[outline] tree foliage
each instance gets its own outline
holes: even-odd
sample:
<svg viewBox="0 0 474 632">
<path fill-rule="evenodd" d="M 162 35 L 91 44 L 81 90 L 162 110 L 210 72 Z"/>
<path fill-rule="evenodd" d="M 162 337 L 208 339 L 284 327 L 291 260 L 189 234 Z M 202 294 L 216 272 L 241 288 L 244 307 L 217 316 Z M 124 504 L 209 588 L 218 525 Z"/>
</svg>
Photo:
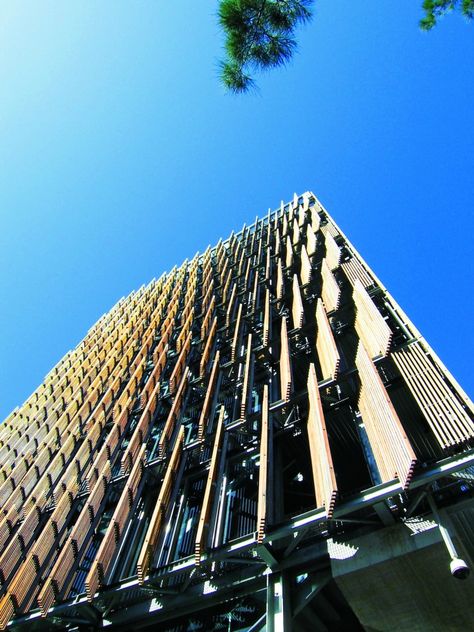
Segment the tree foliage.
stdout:
<svg viewBox="0 0 474 632">
<path fill-rule="evenodd" d="M 424 0 L 423 7 L 425 14 L 424 18 L 420 21 L 420 25 L 423 30 L 431 30 L 436 24 L 438 18 L 450 11 L 458 8 L 467 19 L 474 19 L 474 0 Z"/>
<path fill-rule="evenodd" d="M 298 24 L 306 22 L 310 19 L 313 0 L 221 0 L 219 7 L 219 22 L 225 33 L 226 39 L 226 58 L 221 64 L 221 78 L 225 86 L 233 92 L 245 92 L 255 84 L 251 75 L 254 71 L 285 65 L 292 56 L 296 48 L 295 30 Z"/>
<path fill-rule="evenodd" d="M 235 93 L 248 91 L 254 85 L 253 72 L 284 65 L 292 58 L 297 46 L 295 32 L 298 25 L 307 22 L 312 16 L 312 8 L 315 0 L 219 0 L 218 16 L 220 24 L 225 34 L 225 45 L 226 57 L 221 63 L 221 78 L 226 88 Z M 459 10 L 468 19 L 474 18 L 474 0 L 423 0 L 424 17 L 420 21 L 421 29 L 430 30 L 435 26 L 439 17 L 453 10 Z"/>
</svg>

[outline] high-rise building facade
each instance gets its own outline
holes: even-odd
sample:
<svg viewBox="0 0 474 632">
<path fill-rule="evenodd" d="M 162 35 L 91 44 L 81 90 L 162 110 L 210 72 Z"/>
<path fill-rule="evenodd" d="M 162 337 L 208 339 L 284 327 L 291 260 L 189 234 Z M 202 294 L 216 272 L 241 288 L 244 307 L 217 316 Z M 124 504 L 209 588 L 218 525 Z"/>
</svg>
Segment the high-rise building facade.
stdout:
<svg viewBox="0 0 474 632">
<path fill-rule="evenodd" d="M 466 630 L 474 626 L 472 577 L 465 581 L 474 552 L 474 482 L 473 413 L 469 399 L 312 193 L 307 192 L 281 207 L 118 302 L 59 363 L 30 398 L 0 425 L 0 627 L 23 631 L 56 629 L 177 630 Z"/>
</svg>

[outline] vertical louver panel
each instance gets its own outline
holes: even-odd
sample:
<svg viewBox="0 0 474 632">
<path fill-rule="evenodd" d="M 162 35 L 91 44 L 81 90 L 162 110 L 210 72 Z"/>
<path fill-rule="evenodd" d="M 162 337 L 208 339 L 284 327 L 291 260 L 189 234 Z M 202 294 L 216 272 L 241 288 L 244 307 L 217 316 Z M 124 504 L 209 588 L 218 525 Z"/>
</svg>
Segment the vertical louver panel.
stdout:
<svg viewBox="0 0 474 632">
<path fill-rule="evenodd" d="M 286 254 L 285 265 L 288 269 L 292 267 L 294 258 L 294 254 L 292 245 L 290 237 L 288 235 L 286 242 Z"/>
<path fill-rule="evenodd" d="M 181 381 L 173 401 L 171 409 L 167 417 L 159 442 L 159 453 L 162 458 L 165 455 L 169 442 L 173 435 L 176 424 L 180 414 L 184 399 L 189 377 L 189 368 L 186 366 Z"/>
<path fill-rule="evenodd" d="M 341 290 L 336 280 L 327 263 L 326 259 L 323 259 L 321 266 L 322 288 L 322 297 L 326 310 L 328 313 L 338 309 L 339 306 Z"/>
<path fill-rule="evenodd" d="M 383 317 L 362 285 L 359 280 L 356 280 L 353 293 L 353 298 L 356 309 L 356 313 L 355 328 L 358 334 L 369 354 L 373 358 L 379 356 L 386 356 L 389 351 L 392 338 L 392 332 Z"/>
<path fill-rule="evenodd" d="M 374 281 L 356 257 L 352 257 L 350 260 L 342 263 L 341 266 L 344 272 L 352 286 L 354 286 L 357 280 L 361 283 L 364 288 L 368 288 L 374 285 Z"/>
<path fill-rule="evenodd" d="M 328 320 L 322 300 L 318 298 L 316 312 L 317 333 L 316 342 L 316 347 L 322 373 L 323 379 L 336 379 L 338 373 L 340 358 L 334 339 L 331 327 Z"/>
<path fill-rule="evenodd" d="M 283 317 L 281 325 L 281 339 L 280 362 L 280 378 L 281 398 L 286 401 L 289 399 L 292 388 L 292 379 L 290 359 L 290 354 L 286 319 Z"/>
<path fill-rule="evenodd" d="M 284 290 L 283 272 L 280 259 L 278 259 L 277 266 L 277 270 L 276 293 L 276 299 L 281 300 L 283 296 Z"/>
<path fill-rule="evenodd" d="M 213 449 L 211 457 L 211 461 L 200 515 L 199 519 L 195 544 L 195 562 L 198 566 L 201 560 L 201 556 L 206 545 L 206 539 L 210 516 L 215 489 L 215 480 L 217 475 L 219 454 L 221 449 L 225 409 L 222 405 L 220 412 L 215 435 Z"/>
<path fill-rule="evenodd" d="M 317 233 L 320 227 L 320 223 L 321 223 L 319 214 L 315 206 L 311 207 L 311 226 L 314 233 Z"/>
<path fill-rule="evenodd" d="M 238 348 L 240 337 L 241 331 L 241 327 L 242 311 L 243 307 L 242 304 L 239 304 L 238 313 L 237 311 L 237 316 L 234 327 L 234 332 L 231 345 L 231 359 L 234 363 L 238 354 Z"/>
<path fill-rule="evenodd" d="M 361 384 L 359 399 L 359 407 L 372 450 L 383 482 L 398 478 L 403 488 L 407 487 L 411 479 L 416 461 L 416 456 L 402 425 L 380 378 L 376 368 L 366 351 L 363 344 L 359 344 L 356 360 L 357 367 Z"/>
<path fill-rule="evenodd" d="M 241 399 L 240 415 L 241 419 L 245 419 L 247 414 L 249 399 L 250 377 L 250 373 L 252 361 L 252 336 L 250 333 L 248 336 L 246 351 L 244 368 L 243 375 L 243 379 Z"/>
<path fill-rule="evenodd" d="M 452 469 L 468 462 L 474 431 L 469 400 L 423 340 L 407 334 L 415 329 L 312 194 L 307 192 L 242 230 L 121 300 L 88 331 L 83 341 L 60 361 L 31 396 L 0 427 L 0 628 L 30 625 L 77 625 L 92 612 L 110 613 L 112 628 L 124 609 L 128 618 L 152 597 L 161 603 L 153 615 L 164 621 L 187 616 L 178 608 L 205 580 L 212 588 L 217 614 L 220 609 L 221 573 L 251 572 L 281 548 L 285 560 L 294 549 L 302 556 L 307 537 L 324 538 L 367 516 L 366 528 L 382 528 L 385 516 L 368 505 L 387 488 L 370 484 L 397 480 L 406 491 L 386 507 L 397 520 L 413 497 L 410 484 L 417 458 L 428 468 L 416 482 L 436 476 L 440 486 L 449 485 L 446 501 L 465 493 L 460 485 L 446 479 L 440 459 Z M 253 624 L 242 608 L 241 629 Z M 396 330 L 395 351 L 391 351 L 391 322 Z M 46 620 L 41 623 L 31 609 L 39 607 Z M 129 629 L 144 623 L 134 620 Z"/>
<path fill-rule="evenodd" d="M 168 503 L 178 471 L 182 451 L 184 434 L 184 427 L 181 427 L 169 461 L 163 481 L 161 485 L 160 491 L 140 553 L 137 564 L 137 573 L 139 582 L 142 583 L 151 566 L 156 547 L 167 508 Z"/>
<path fill-rule="evenodd" d="M 142 477 L 145 463 L 145 445 L 143 445 L 133 467 L 126 485 L 117 504 L 116 508 L 95 559 L 89 572 L 85 583 L 88 599 L 92 600 L 96 592 L 101 585 L 106 574 L 112 563 L 119 539 L 122 532 L 134 499 L 138 485 Z M 38 599 L 44 614 L 47 611 L 48 603 L 51 599 L 51 588 L 53 588 L 53 592 L 57 591 L 57 584 L 52 586 L 46 585 Z M 43 602 L 41 602 L 41 595 L 44 594 Z"/>
<path fill-rule="evenodd" d="M 202 356 L 200 363 L 200 376 L 204 377 L 214 343 L 217 330 L 217 318 L 214 318 L 209 334 L 206 340 Z"/>
<path fill-rule="evenodd" d="M 330 270 L 336 269 L 339 265 L 341 255 L 341 250 L 340 248 L 329 231 L 326 231 L 325 237 L 326 253 L 326 260 Z"/>
<path fill-rule="evenodd" d="M 301 249 L 301 280 L 303 285 L 306 285 L 310 283 L 312 275 L 312 268 L 310 260 L 305 246 L 303 245 Z"/>
<path fill-rule="evenodd" d="M 428 357 L 419 343 L 415 343 L 409 346 L 394 352 L 392 356 L 396 364 L 423 413 L 437 439 L 438 443 L 443 447 L 449 447 L 466 441 L 474 437 L 474 423 L 464 408 Z"/>
<path fill-rule="evenodd" d="M 262 542 L 265 534 L 267 515 L 267 492 L 268 470 L 269 448 L 269 402 L 268 385 L 264 385 L 263 390 L 261 417 L 260 448 L 258 494 L 257 519 L 257 537 L 259 542 Z"/>
<path fill-rule="evenodd" d="M 300 232 L 298 222 L 295 220 L 293 223 L 293 233 L 292 242 L 293 246 L 297 246 L 299 244 L 300 238 Z"/>
<path fill-rule="evenodd" d="M 302 327 L 304 319 L 304 309 L 297 275 L 295 274 L 293 277 L 293 281 L 292 286 L 293 292 L 292 309 L 293 325 L 296 330 Z"/>
<path fill-rule="evenodd" d="M 338 491 L 325 420 L 320 398 L 318 384 L 314 365 L 310 364 L 307 384 L 309 405 L 307 427 L 316 499 L 317 507 L 323 506 L 326 510 L 328 517 L 332 516 Z"/>
<path fill-rule="evenodd" d="M 306 247 L 308 255 L 311 256 L 315 254 L 316 250 L 316 240 L 315 233 L 310 223 L 307 225 L 306 234 Z"/>
<path fill-rule="evenodd" d="M 263 332 L 262 337 L 263 339 L 263 345 L 268 347 L 270 335 L 271 316 L 270 291 L 267 289 L 265 293 L 265 305 L 264 309 Z"/>
<path fill-rule="evenodd" d="M 217 352 L 214 358 L 204 401 L 199 418 L 198 427 L 198 437 L 202 442 L 205 430 L 207 424 L 211 409 L 212 402 L 214 397 L 214 391 L 219 370 L 220 351 Z"/>
</svg>

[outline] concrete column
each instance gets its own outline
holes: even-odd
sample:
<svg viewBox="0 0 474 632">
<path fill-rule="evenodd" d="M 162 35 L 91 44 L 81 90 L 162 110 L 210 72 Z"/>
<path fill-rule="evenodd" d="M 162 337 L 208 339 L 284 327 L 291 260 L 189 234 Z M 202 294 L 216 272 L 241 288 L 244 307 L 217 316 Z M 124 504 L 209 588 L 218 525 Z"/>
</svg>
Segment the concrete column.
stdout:
<svg viewBox="0 0 474 632">
<path fill-rule="evenodd" d="M 267 632 L 291 632 L 292 627 L 291 622 L 292 618 L 291 616 L 290 587 L 288 578 L 284 572 L 271 573 L 267 577 L 267 624 L 266 628 Z"/>
</svg>

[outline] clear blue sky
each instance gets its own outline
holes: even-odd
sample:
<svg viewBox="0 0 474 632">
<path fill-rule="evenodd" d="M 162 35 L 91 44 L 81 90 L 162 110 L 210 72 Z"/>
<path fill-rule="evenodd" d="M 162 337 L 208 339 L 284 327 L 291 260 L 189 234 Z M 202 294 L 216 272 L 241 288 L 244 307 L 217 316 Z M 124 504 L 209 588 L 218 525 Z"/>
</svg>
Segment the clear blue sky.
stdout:
<svg viewBox="0 0 474 632">
<path fill-rule="evenodd" d="M 474 391 L 472 334 L 474 155 L 474 26 L 453 13 L 428 35 L 417 29 L 421 0 L 379 1 L 319 0 L 315 20 L 301 31 L 299 54 L 289 68 L 260 77 L 258 94 L 235 98 L 225 94 L 216 77 L 222 41 L 215 19 L 217 2 L 204 0 L 148 1 L 103 0 L 74 2 L 4 0 L 0 5 L 0 253 L 1 296 L 0 419 L 26 399 L 60 357 L 79 342 L 96 319 L 124 295 L 262 214 L 299 191 L 313 190 L 470 394 Z"/>
</svg>

